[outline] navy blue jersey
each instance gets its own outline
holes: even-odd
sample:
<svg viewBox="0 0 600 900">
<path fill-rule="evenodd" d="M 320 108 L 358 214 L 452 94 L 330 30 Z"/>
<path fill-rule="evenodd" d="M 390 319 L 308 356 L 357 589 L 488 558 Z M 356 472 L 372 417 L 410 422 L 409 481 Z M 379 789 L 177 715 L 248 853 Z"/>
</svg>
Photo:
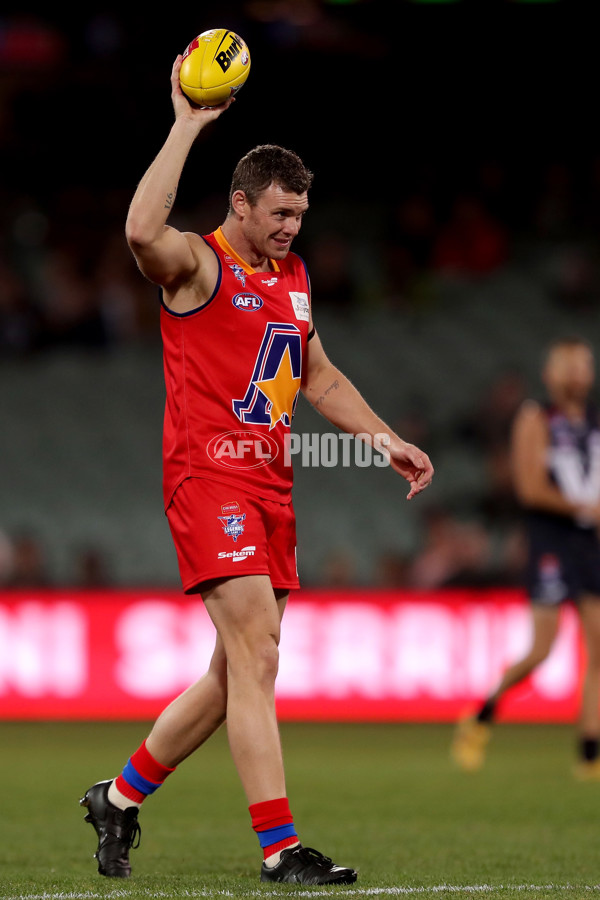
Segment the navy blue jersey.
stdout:
<svg viewBox="0 0 600 900">
<path fill-rule="evenodd" d="M 575 503 L 594 505 L 600 501 L 600 425 L 598 413 L 595 407 L 589 406 L 584 421 L 574 424 L 561 412 L 550 406 L 546 408 L 549 432 L 548 469 L 551 478 L 565 498 Z"/>
<path fill-rule="evenodd" d="M 529 548 L 526 578 L 527 591 L 534 602 L 553 605 L 568 599 L 575 600 L 583 593 L 600 594 L 600 546 L 596 526 L 589 521 L 542 510 L 529 509 L 526 517 Z M 549 476 L 565 498 L 576 504 L 591 505 L 600 502 L 600 423 L 597 410 L 590 405 L 584 421 L 577 423 L 570 422 L 562 412 L 549 405 L 546 410 L 549 434 L 547 464 Z"/>
</svg>

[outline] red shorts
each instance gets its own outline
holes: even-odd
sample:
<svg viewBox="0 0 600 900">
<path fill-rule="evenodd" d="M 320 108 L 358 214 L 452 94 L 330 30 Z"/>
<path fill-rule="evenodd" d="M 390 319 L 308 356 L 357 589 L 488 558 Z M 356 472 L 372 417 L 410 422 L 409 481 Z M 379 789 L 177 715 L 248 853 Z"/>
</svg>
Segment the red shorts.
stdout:
<svg viewBox="0 0 600 900">
<path fill-rule="evenodd" d="M 264 499 L 210 479 L 190 477 L 178 487 L 166 512 L 177 554 L 184 593 L 197 593 L 200 584 L 207 580 L 253 574 L 269 574 L 273 588 L 290 589 L 299 588 L 296 560 L 296 540 L 295 517 L 292 503 L 282 504 Z"/>
</svg>

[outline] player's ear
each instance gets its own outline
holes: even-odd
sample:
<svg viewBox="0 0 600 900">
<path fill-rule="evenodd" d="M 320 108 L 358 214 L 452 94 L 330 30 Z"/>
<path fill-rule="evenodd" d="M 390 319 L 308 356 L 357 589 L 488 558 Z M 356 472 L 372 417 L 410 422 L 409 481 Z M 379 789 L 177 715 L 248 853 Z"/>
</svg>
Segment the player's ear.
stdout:
<svg viewBox="0 0 600 900">
<path fill-rule="evenodd" d="M 247 214 L 249 203 L 245 192 L 241 190 L 237 190 L 233 192 L 231 199 L 231 205 L 232 209 L 237 215 L 242 217 Z"/>
</svg>

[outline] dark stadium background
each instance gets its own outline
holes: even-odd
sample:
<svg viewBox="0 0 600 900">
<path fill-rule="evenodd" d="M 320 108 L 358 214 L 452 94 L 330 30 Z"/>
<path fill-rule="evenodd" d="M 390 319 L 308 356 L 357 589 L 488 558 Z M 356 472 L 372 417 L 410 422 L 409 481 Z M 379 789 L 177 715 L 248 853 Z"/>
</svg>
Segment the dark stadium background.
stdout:
<svg viewBox="0 0 600 900">
<path fill-rule="evenodd" d="M 132 186 L 149 156 L 159 145 L 171 120 L 168 77 L 173 58 L 198 31 L 220 22 L 241 31 L 252 51 L 252 76 L 229 121 L 220 124 L 219 153 L 211 153 L 210 180 L 220 188 L 241 148 L 273 139 L 296 146 L 317 171 L 318 200 L 330 202 L 350 187 L 362 196 L 378 190 L 404 189 L 415 180 L 414 164 L 434 164 L 449 192 L 482 160 L 497 157 L 516 168 L 521 179 L 534 178 L 545 162 L 562 157 L 575 164 L 593 155 L 595 79 L 593 38 L 585 14 L 573 3 L 464 2 L 423 4 L 406 0 L 341 3 L 312 0 L 260 0 L 244 3 L 206 3 L 168 15 L 106 7 L 9 14 L 4 10 L 0 23 L 3 105 L 3 161 L 9 198 L 15 191 L 50 200 L 71 184 L 97 191 Z"/>
</svg>

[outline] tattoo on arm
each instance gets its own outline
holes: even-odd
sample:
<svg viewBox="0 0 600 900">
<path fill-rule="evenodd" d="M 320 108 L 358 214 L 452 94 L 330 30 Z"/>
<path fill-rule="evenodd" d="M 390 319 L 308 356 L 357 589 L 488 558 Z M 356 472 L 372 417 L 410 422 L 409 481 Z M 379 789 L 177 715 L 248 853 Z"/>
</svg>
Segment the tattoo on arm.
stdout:
<svg viewBox="0 0 600 900">
<path fill-rule="evenodd" d="M 175 199 L 176 193 L 176 188 L 171 192 L 169 192 L 166 196 L 164 207 L 166 209 L 171 209 Z"/>
<path fill-rule="evenodd" d="M 329 394 L 334 391 L 339 389 L 339 381 L 336 379 L 319 397 L 314 403 L 314 406 L 317 407 L 321 405 L 326 399 Z"/>
</svg>

